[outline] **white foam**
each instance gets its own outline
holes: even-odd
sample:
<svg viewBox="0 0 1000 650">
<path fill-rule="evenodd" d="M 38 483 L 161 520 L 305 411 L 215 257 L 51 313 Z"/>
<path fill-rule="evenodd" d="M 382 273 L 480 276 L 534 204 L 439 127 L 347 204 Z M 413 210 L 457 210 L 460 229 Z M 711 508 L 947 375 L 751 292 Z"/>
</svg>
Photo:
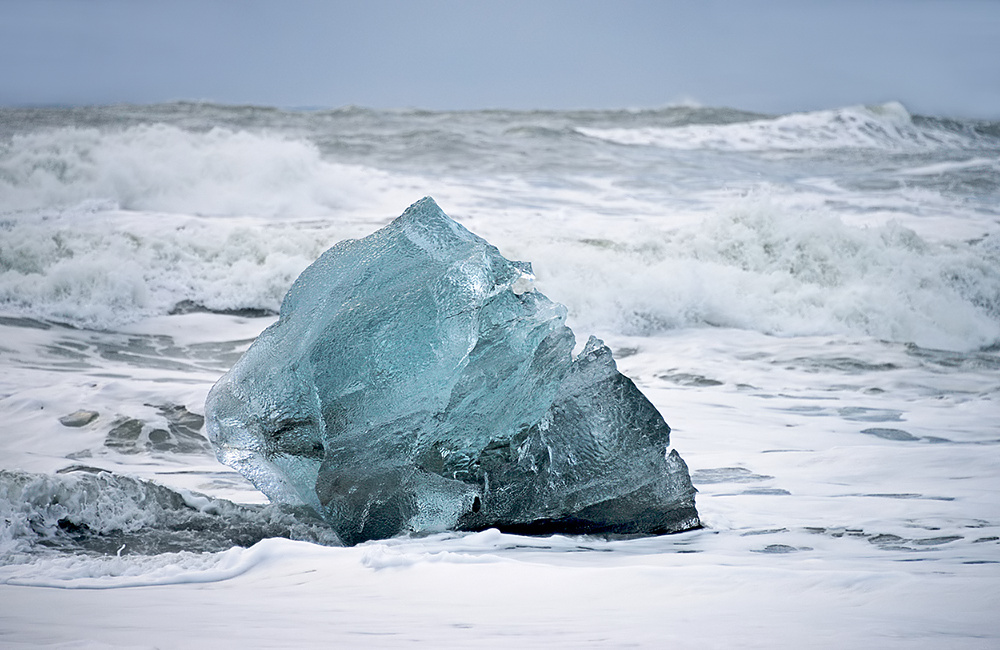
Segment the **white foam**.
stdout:
<svg viewBox="0 0 1000 650">
<path fill-rule="evenodd" d="M 670 230 L 621 230 L 607 239 L 551 242 L 534 247 L 539 290 L 567 304 L 579 329 L 647 333 L 681 327 L 713 325 L 784 335 L 847 334 L 949 349 L 974 349 L 1000 340 L 1000 269 L 997 252 L 1000 233 L 995 233 L 976 244 L 928 242 L 897 223 L 873 227 L 851 227 L 827 212 L 790 210 L 765 196 L 744 198 L 697 224 Z"/>
<path fill-rule="evenodd" d="M 508 647 L 518 645 L 555 647 L 662 646 L 840 648 L 873 642 L 884 648 L 978 647 L 999 634 L 988 589 L 997 572 L 988 565 L 974 567 L 936 566 L 824 558 L 825 552 L 719 554 L 719 546 L 734 540 L 762 544 L 761 538 L 705 536 L 706 553 L 669 552 L 670 541 L 564 543 L 555 537 L 549 547 L 518 547 L 519 539 L 509 535 L 501 557 L 468 552 L 461 538 L 436 539 L 435 553 L 419 560 L 369 567 L 364 558 L 397 556 L 406 546 L 375 545 L 350 549 L 312 548 L 284 540 L 266 540 L 251 548 L 205 558 L 183 554 L 132 563 L 147 577 L 87 559 L 77 568 L 50 563 L 49 578 L 21 576 L 0 585 L 12 623 L 7 640 L 20 644 L 43 638 L 50 642 L 90 639 L 104 643 L 137 644 L 154 637 L 168 648 L 204 644 L 265 647 L 358 646 Z M 860 548 L 871 545 L 846 538 L 831 545 Z M 206 580 L 221 580 L 212 585 L 194 586 Z M 824 540 L 806 535 L 816 546 Z M 65 588 L 31 589 L 22 585 Z M 73 588 L 90 588 L 85 595 Z"/>
<path fill-rule="evenodd" d="M 144 556 L 139 555 L 111 556 L 63 555 L 38 558 L 30 563 L 7 566 L 0 574 L 0 582 L 11 585 L 72 589 L 100 589 L 162 585 L 197 584 L 231 579 L 244 573 L 265 558 L 268 546 L 274 544 L 274 540 L 263 540 L 254 552 L 235 547 L 227 551 L 215 553 L 197 553 L 183 552 Z"/>
<path fill-rule="evenodd" d="M 72 211 L 48 216 L 24 215 L 8 223 L 0 269 L 0 302 L 19 313 L 92 327 L 109 327 L 168 312 L 178 302 L 188 299 L 213 309 L 258 308 L 276 310 L 285 292 L 300 272 L 330 245 L 357 232 L 355 224 L 296 224 L 290 227 L 252 219 L 211 219 L 150 213 L 128 213 L 117 211 L 87 214 Z"/>
<path fill-rule="evenodd" d="M 849 224 L 819 204 L 804 207 L 763 189 L 745 196 L 717 197 L 715 215 L 677 219 L 680 226 L 659 228 L 654 214 L 624 222 L 580 213 L 546 228 L 530 211 L 509 212 L 502 228 L 483 233 L 508 253 L 534 262 L 540 291 L 566 305 L 582 330 L 637 333 L 700 325 L 735 327 L 783 335 L 854 334 L 947 349 L 972 349 L 1000 341 L 1000 263 L 997 231 L 975 242 L 925 240 L 910 229 L 892 221 L 869 225 Z M 337 240 L 368 234 L 382 224 L 377 220 L 272 223 L 257 219 L 220 219 L 110 211 L 87 214 L 24 215 L 8 222 L 0 283 L 0 301 L 7 311 L 92 327 L 113 327 L 164 313 L 186 299 L 213 309 L 261 308 L 276 311 L 287 289 L 302 270 Z"/>
<path fill-rule="evenodd" d="M 934 176 L 972 169 L 983 169 L 995 173 L 1000 173 L 1000 159 L 994 158 L 976 157 L 966 160 L 940 162 L 901 169 L 896 173 L 902 176 Z"/>
<path fill-rule="evenodd" d="M 210 215 L 255 215 L 298 218 L 328 215 L 344 210 L 370 210 L 404 204 L 419 190 L 406 189 L 420 183 L 363 166 L 326 161 L 313 143 L 279 135 L 214 128 L 206 132 L 191 132 L 160 123 L 109 131 L 69 127 L 15 135 L 7 146 L 0 148 L 0 205 L 5 212 L 80 205 L 105 207 L 111 204 L 128 210 Z"/>
<path fill-rule="evenodd" d="M 966 146 L 971 142 L 967 136 L 938 129 L 917 127 L 906 109 L 896 101 L 876 106 L 861 106 L 786 115 L 780 117 L 728 124 L 690 125 L 676 127 L 604 128 L 580 127 L 576 130 L 586 136 L 626 145 L 646 145 L 682 150 L 709 149 L 725 151 L 750 151 L 860 148 L 865 149 L 917 149 Z"/>
</svg>

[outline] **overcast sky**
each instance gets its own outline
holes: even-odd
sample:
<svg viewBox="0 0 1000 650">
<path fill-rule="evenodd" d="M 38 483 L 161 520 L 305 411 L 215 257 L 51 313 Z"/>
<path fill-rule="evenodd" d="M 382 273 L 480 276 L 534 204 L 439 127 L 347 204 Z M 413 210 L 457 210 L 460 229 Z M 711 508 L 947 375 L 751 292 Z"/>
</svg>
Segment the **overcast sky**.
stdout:
<svg viewBox="0 0 1000 650">
<path fill-rule="evenodd" d="M 595 0 L 288 0 L 268 2 L 253 0 L 0 0 L 0 105 L 146 103 L 185 99 L 298 107 L 368 106 L 443 109 L 492 108 L 652 108 L 682 101 L 771 112 L 784 112 L 899 100 L 916 113 L 1000 119 L 1000 0 L 745 0 L 741 1 Z"/>
</svg>

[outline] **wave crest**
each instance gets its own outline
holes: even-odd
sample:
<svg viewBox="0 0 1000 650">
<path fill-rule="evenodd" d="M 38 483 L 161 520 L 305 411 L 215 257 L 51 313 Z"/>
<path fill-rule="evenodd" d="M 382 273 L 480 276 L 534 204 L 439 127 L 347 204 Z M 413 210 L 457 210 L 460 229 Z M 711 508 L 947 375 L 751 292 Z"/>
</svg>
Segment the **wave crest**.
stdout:
<svg viewBox="0 0 1000 650">
<path fill-rule="evenodd" d="M 179 551 L 202 552 L 226 550 L 234 546 L 248 547 L 265 538 L 282 537 L 329 545 L 339 545 L 336 535 L 322 522 L 304 512 L 294 512 L 274 506 L 243 505 L 188 492 L 174 490 L 145 480 L 99 471 L 85 470 L 55 476 L 0 470 L 0 559 L 5 563 L 15 561 L 25 553 L 46 549 L 70 552 L 86 552 L 109 555 L 126 553 L 148 555 Z"/>
<path fill-rule="evenodd" d="M 706 149 L 725 151 L 778 151 L 858 149 L 898 150 L 948 148 L 963 148 L 976 145 L 969 133 L 946 129 L 940 124 L 918 125 L 902 104 L 891 102 L 882 105 L 853 107 L 785 115 L 780 117 L 723 124 L 693 124 L 675 127 L 607 128 L 591 128 L 581 127 L 576 130 L 586 136 L 625 145 L 642 145 L 683 150 Z"/>
<path fill-rule="evenodd" d="M 165 224 L 142 214 L 132 218 L 118 213 L 84 214 L 78 211 L 43 219 L 27 218 L 0 222 L 4 245 L 0 246 L 0 305 L 19 314 L 94 328 L 110 328 L 148 316 L 166 314 L 184 300 L 216 310 L 260 309 L 277 312 L 285 292 L 301 271 L 332 244 L 351 233 L 350 225 L 292 224 L 262 224 L 256 220 L 219 220 L 172 216 Z"/>
<path fill-rule="evenodd" d="M 4 211 L 11 212 L 77 205 L 86 201 L 99 201 L 125 209 L 206 215 L 313 216 L 380 203 L 379 198 L 399 184 L 400 179 L 367 167 L 334 163 L 323 159 L 317 147 L 308 141 L 273 135 L 214 128 L 206 132 L 194 132 L 163 124 L 148 124 L 111 131 L 70 127 L 16 135 L 0 150 L 0 189 Z"/>
<path fill-rule="evenodd" d="M 574 320 L 582 321 L 586 328 L 644 335 L 673 328 L 715 326 L 738 328 L 780 335 L 842 335 L 870 337 L 940 349 L 966 350 L 989 346 L 1000 341 L 1000 232 L 969 242 L 935 243 L 896 223 L 864 228 L 850 226 L 833 216 L 795 213 L 760 198 L 750 198 L 696 225 L 664 233 L 630 234 L 624 243 L 608 240 L 583 240 L 548 251 L 546 257 L 560 259 L 560 265 L 536 264 L 540 289 L 566 303 Z"/>
</svg>

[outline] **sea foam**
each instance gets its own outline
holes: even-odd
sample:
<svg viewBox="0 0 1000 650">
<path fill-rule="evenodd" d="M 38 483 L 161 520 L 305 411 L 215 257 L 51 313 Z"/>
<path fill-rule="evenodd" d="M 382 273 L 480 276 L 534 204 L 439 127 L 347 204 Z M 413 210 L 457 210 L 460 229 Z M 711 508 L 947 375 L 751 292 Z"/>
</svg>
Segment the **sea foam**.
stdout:
<svg viewBox="0 0 1000 650">
<path fill-rule="evenodd" d="M 88 214 L 72 211 L 43 218 L 27 217 L 6 222 L 0 254 L 0 303 L 6 311 L 87 327 L 109 328 L 150 316 L 166 314 L 184 299 L 215 310 L 250 308 L 277 311 L 281 298 L 296 276 L 333 241 L 345 234 L 343 227 L 307 225 L 292 228 L 250 220 L 211 220 L 194 217 L 173 217 L 168 221 L 150 213 L 131 214 L 118 211 Z"/>
<path fill-rule="evenodd" d="M 571 320 L 593 328 L 642 335 L 683 327 L 724 326 L 787 336 L 829 334 L 871 337 L 935 348 L 966 350 L 991 345 L 1000 340 L 1000 237 L 995 233 L 973 242 L 929 242 L 896 222 L 876 227 L 853 227 L 830 213 L 793 211 L 764 197 L 746 198 L 696 224 L 668 231 L 622 234 L 622 238 L 588 239 L 572 243 L 548 244 L 547 254 L 534 256 L 548 261 L 536 265 L 539 285 L 564 297 L 571 311 Z"/>
<path fill-rule="evenodd" d="M 170 312 L 183 302 L 216 310 L 247 309 L 275 311 L 294 278 L 327 247 L 342 239 L 366 236 L 431 188 L 458 220 L 489 236 L 506 254 L 535 260 L 540 289 L 563 296 L 573 322 L 600 333 L 651 333 L 680 327 L 727 326 L 783 335 L 844 334 L 963 350 L 997 343 L 1000 273 L 995 222 L 989 219 L 995 188 L 996 127 L 913 117 L 897 102 L 873 107 L 852 107 L 763 119 L 688 108 L 684 116 L 622 114 L 462 116 L 449 136 L 463 143 L 457 149 L 441 138 L 436 116 L 391 115 L 407 125 L 398 142 L 347 162 L 330 152 L 349 150 L 345 124 L 332 136 L 331 115 L 276 115 L 313 128 L 211 127 L 213 116 L 195 129 L 161 123 L 27 130 L 0 144 L 0 311 L 106 329 Z M 858 151 L 900 156 L 893 172 L 835 172 L 841 164 L 855 170 Z M 549 137 L 516 128 L 519 123 L 565 120 L 589 137 Z M 421 135 L 420 163 L 406 168 L 394 152 L 415 128 Z M 349 141 L 380 142 L 387 117 L 367 112 L 366 132 Z M 764 177 L 740 172 L 759 151 L 770 152 Z M 492 148 L 487 162 L 468 152 L 484 142 Z M 511 138 L 532 152 L 528 157 L 510 154 Z M 612 143 L 656 145 L 646 152 Z M 564 155 L 552 158 L 552 147 L 566 147 Z M 488 136 L 498 120 L 507 129 Z M 495 225 L 479 215 L 497 214 Z"/>
<path fill-rule="evenodd" d="M 388 196 L 399 196 L 408 180 L 368 167 L 338 163 L 323 159 L 317 147 L 309 141 L 269 133 L 215 128 L 199 133 L 160 123 L 114 130 L 68 127 L 15 135 L 0 150 L 0 212 L 72 207 L 86 201 L 104 201 L 123 209 L 205 215 L 246 215 L 299 218 L 330 214 L 342 209 L 370 209 Z"/>
<path fill-rule="evenodd" d="M 780 117 L 724 124 L 695 124 L 666 128 L 653 127 L 631 128 L 577 128 L 581 134 L 625 145 L 648 145 L 673 149 L 711 149 L 725 151 L 811 150 L 856 148 L 888 150 L 961 147 L 970 145 L 970 135 L 931 126 L 918 126 L 905 108 L 896 101 L 880 105 L 853 107 L 785 115 Z"/>
<path fill-rule="evenodd" d="M 490 236 L 501 248 L 535 260 L 539 287 L 564 298 L 572 322 L 597 333 L 647 334 L 683 327 L 725 326 L 781 335 L 857 335 L 944 349 L 968 350 L 1000 341 L 1000 236 L 995 232 L 971 241 L 930 241 L 897 223 L 866 227 L 848 224 L 830 212 L 792 208 L 764 195 L 736 198 L 713 215 L 675 228 L 625 227 L 582 237 L 537 236 L 526 247 L 515 230 Z M 282 297 L 299 273 L 336 240 L 364 235 L 376 229 L 375 220 L 271 223 L 250 219 L 171 218 L 167 225 L 154 214 L 111 211 L 21 217 L 6 222 L 0 254 L 0 304 L 4 311 L 88 327 L 112 328 L 141 318 L 169 313 L 183 300 L 217 310 L 252 308 L 277 312 Z M 511 213 L 509 217 L 531 230 L 532 214 Z"/>
</svg>

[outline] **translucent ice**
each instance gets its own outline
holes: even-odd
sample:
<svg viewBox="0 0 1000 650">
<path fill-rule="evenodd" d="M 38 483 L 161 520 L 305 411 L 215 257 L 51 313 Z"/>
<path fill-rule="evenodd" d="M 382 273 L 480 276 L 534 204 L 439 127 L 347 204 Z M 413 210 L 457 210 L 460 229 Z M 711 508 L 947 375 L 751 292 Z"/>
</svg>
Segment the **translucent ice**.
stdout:
<svg viewBox="0 0 1000 650">
<path fill-rule="evenodd" d="M 349 544 L 413 531 L 496 528 L 522 533 L 567 532 L 662 533 L 697 527 L 698 519 L 688 469 L 675 450 L 668 453 L 670 428 L 633 382 L 617 371 L 610 350 L 593 336 L 575 359 L 573 333 L 564 324 L 566 309 L 532 289 L 530 264 L 506 260 L 497 249 L 450 219 L 430 198 L 424 198 L 384 228 L 363 239 L 339 242 L 302 273 L 284 299 L 279 318 L 211 390 L 207 404 L 208 431 L 220 460 L 243 473 L 274 502 L 311 506 Z"/>
</svg>

